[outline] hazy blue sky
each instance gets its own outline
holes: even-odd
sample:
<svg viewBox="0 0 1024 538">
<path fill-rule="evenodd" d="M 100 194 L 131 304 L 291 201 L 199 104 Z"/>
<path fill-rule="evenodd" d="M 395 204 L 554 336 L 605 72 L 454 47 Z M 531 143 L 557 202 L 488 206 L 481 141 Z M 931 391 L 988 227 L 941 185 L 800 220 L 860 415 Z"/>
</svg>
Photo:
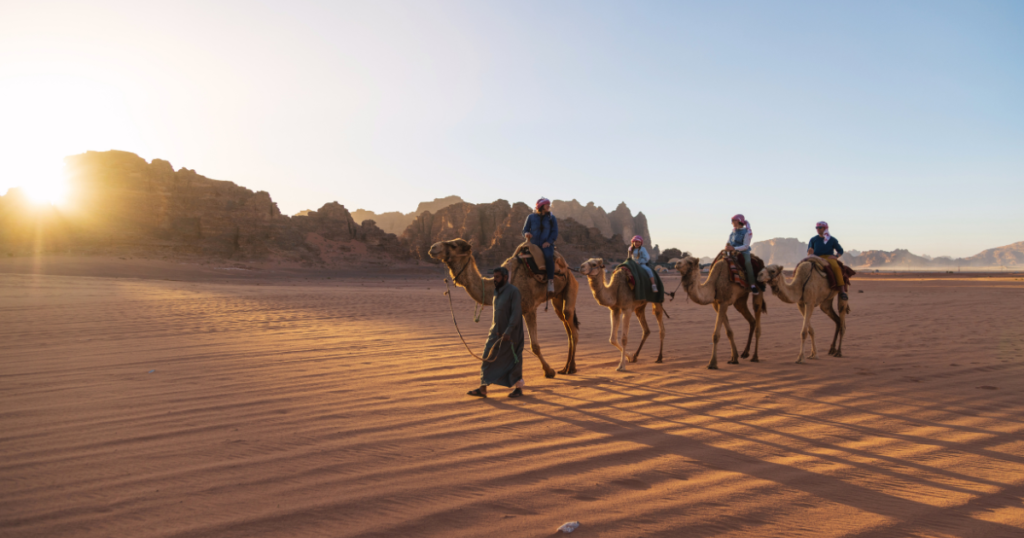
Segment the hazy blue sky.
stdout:
<svg viewBox="0 0 1024 538">
<path fill-rule="evenodd" d="M 286 214 L 336 200 L 353 209 L 412 211 L 419 201 L 456 193 L 470 201 L 532 201 L 541 196 L 595 202 L 611 211 L 621 200 L 648 215 L 655 243 L 711 255 L 727 238 L 731 214 L 744 212 L 752 222 L 756 239 L 812 236 L 814 222 L 825 218 L 848 249 L 909 249 L 918 254 L 962 256 L 1024 239 L 1024 2 L 597 2 L 593 1 L 247 2 L 0 1 L 0 194 L 12 185 L 49 181 L 64 155 L 90 150 L 122 149 L 270 193 Z"/>
</svg>

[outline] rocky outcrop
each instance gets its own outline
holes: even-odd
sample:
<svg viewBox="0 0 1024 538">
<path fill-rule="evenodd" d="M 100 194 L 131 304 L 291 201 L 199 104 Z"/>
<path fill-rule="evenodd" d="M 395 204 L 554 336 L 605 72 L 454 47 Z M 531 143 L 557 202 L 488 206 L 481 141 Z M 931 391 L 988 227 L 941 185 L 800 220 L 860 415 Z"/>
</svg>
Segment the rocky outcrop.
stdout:
<svg viewBox="0 0 1024 538">
<path fill-rule="evenodd" d="M 358 209 L 352 213 L 357 223 L 366 220 L 374 220 L 380 228 L 388 233 L 402 234 L 405 230 L 418 216 L 427 211 L 434 212 L 454 204 L 464 202 L 461 197 L 453 195 L 428 202 L 421 202 L 413 213 L 389 212 L 378 214 L 368 210 Z"/>
<path fill-rule="evenodd" d="M 522 227 L 532 208 L 521 202 L 511 204 L 503 199 L 490 203 L 482 204 L 460 203 L 446 207 L 434 213 L 428 211 L 422 214 L 411 224 L 401 238 L 409 245 L 410 254 L 422 260 L 428 260 L 427 251 L 432 244 L 438 241 L 462 238 L 470 242 L 474 249 L 474 254 L 480 265 L 496 265 L 506 259 L 523 240 Z M 585 226 L 570 218 L 559 218 L 559 238 L 556 243 L 556 247 L 570 265 L 578 265 L 588 258 L 597 256 L 612 260 L 621 260 L 626 255 L 621 236 L 606 238 L 597 228 Z"/>
<path fill-rule="evenodd" d="M 973 266 L 984 267 L 1011 267 L 1018 268 L 1024 266 L 1024 241 L 1023 241 L 1000 247 L 986 250 L 978 254 L 965 259 L 964 261 L 969 263 Z"/>
<path fill-rule="evenodd" d="M 0 198 L 0 241 L 11 255 L 31 250 L 92 253 L 128 252 L 169 256 L 190 255 L 231 259 L 280 259 L 318 265 L 328 263 L 320 255 L 326 246 L 354 253 L 344 261 L 406 254 L 395 235 L 389 236 L 370 222 L 364 225 L 356 224 L 347 210 L 335 202 L 295 219 L 282 215 L 267 192 L 255 192 L 230 182 L 211 179 L 184 168 L 175 171 L 167 161 L 155 159 L 150 163 L 134 154 L 119 151 L 88 152 L 65 159 L 69 182 L 69 202 L 65 209 L 34 207 L 16 191 Z M 35 241 L 33 230 L 46 230 L 44 242 Z"/>
<path fill-rule="evenodd" d="M 807 242 L 794 238 L 774 238 L 769 240 L 751 243 L 751 252 L 763 260 L 767 264 L 777 264 L 787 268 L 793 268 L 800 261 L 806 257 L 807 247 Z"/>
<path fill-rule="evenodd" d="M 622 238 L 623 243 L 628 245 L 630 239 L 635 235 L 639 235 L 644 238 L 645 246 L 651 251 L 652 259 L 658 256 L 657 248 L 651 240 L 646 216 L 641 212 L 634 216 L 624 202 L 620 203 L 618 207 L 612 212 L 608 213 L 602 208 L 590 202 L 585 206 L 574 199 L 569 201 L 553 200 L 551 206 L 551 212 L 561 220 L 567 218 L 572 219 L 587 228 L 596 228 L 604 237 L 609 239 L 617 235 Z"/>
</svg>

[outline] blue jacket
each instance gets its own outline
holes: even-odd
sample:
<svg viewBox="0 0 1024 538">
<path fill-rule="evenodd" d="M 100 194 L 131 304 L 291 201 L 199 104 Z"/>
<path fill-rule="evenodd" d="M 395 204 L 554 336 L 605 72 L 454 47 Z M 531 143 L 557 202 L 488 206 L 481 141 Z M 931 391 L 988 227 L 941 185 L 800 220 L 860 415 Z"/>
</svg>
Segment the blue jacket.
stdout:
<svg viewBox="0 0 1024 538">
<path fill-rule="evenodd" d="M 842 255 L 844 252 L 837 239 L 832 235 L 827 243 L 821 236 L 815 235 L 810 241 L 808 245 L 808 249 L 813 250 L 813 254 L 817 256 L 830 255 Z"/>
<path fill-rule="evenodd" d="M 558 236 L 558 227 L 557 220 L 553 214 L 548 213 L 542 217 L 542 216 L 534 212 L 529 215 L 526 220 L 523 229 L 523 234 L 529 233 L 532 234 L 531 242 L 539 246 L 546 242 L 553 244 Z"/>
</svg>

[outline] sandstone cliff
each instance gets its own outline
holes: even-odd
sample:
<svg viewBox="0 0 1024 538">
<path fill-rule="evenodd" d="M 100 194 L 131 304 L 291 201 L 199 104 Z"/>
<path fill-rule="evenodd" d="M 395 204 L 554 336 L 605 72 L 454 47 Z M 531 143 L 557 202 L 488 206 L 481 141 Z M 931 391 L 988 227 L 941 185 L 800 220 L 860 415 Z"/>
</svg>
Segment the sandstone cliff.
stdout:
<svg viewBox="0 0 1024 538">
<path fill-rule="evenodd" d="M 368 210 L 358 209 L 352 213 L 354 219 L 358 222 L 369 220 L 375 221 L 380 228 L 386 232 L 401 235 L 418 216 L 427 211 L 434 212 L 454 204 L 464 202 L 461 197 L 453 195 L 428 202 L 421 202 L 413 213 L 389 212 L 378 214 Z"/>
<path fill-rule="evenodd" d="M 46 251 L 93 253 L 129 252 L 162 256 L 201 256 L 231 259 L 278 259 L 322 266 L 328 261 L 320 254 L 350 252 L 352 256 L 331 256 L 336 261 L 383 259 L 404 254 L 395 236 L 388 236 L 371 222 L 357 225 L 344 207 L 334 202 L 303 217 L 290 218 L 281 214 L 267 192 L 255 192 L 230 182 L 210 179 L 184 168 L 175 171 L 168 162 L 156 158 L 150 163 L 130 152 L 90 152 L 65 159 L 69 182 L 69 203 L 62 209 L 34 207 L 15 191 L 0 199 L 0 243 L 11 254 Z M 35 230 L 46 230 L 43 241 Z"/>
<path fill-rule="evenodd" d="M 641 211 L 634 217 L 625 202 L 621 202 L 613 212 L 608 213 L 602 208 L 591 202 L 584 206 L 575 199 L 569 201 L 552 200 L 551 212 L 560 220 L 568 218 L 573 220 L 587 228 L 596 228 L 602 236 L 609 239 L 616 235 L 622 238 L 623 243 L 628 245 L 630 239 L 635 235 L 641 236 L 653 259 L 657 258 L 659 254 L 658 248 L 652 241 L 646 217 Z"/>
<path fill-rule="evenodd" d="M 410 255 L 426 261 L 428 248 L 435 242 L 462 237 L 473 245 L 475 258 L 483 266 L 496 266 L 510 255 L 515 247 L 523 241 L 522 227 L 532 208 L 521 202 L 511 204 L 504 200 L 483 204 L 459 203 L 443 208 L 435 213 L 423 212 L 407 229 L 401 238 L 408 244 Z M 559 218 L 560 236 L 556 244 L 559 251 L 573 267 L 592 257 L 620 260 L 625 256 L 625 248 L 620 237 L 605 238 L 597 228 L 588 228 L 570 218 Z"/>
</svg>

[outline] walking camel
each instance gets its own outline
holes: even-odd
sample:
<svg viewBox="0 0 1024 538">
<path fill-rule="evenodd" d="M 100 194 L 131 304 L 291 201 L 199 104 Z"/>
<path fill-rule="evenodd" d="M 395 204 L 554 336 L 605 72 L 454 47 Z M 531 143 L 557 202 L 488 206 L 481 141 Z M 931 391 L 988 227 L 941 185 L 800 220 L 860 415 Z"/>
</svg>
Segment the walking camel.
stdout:
<svg viewBox="0 0 1024 538">
<path fill-rule="evenodd" d="M 430 247 L 428 254 L 446 265 L 456 285 L 465 288 L 470 297 L 479 304 L 491 306 L 494 292 L 493 278 L 483 278 L 472 254 L 472 246 L 462 238 L 437 242 Z M 518 269 L 518 263 L 515 254 L 500 264 L 509 270 L 511 283 L 519 289 L 522 297 L 521 305 L 524 319 L 530 336 L 531 351 L 540 359 L 546 378 L 554 378 L 556 373 L 548 364 L 542 355 L 537 334 L 536 308 L 547 300 L 546 284 L 538 282 L 528 271 Z M 579 286 L 573 275 L 555 278 L 555 295 L 551 300 L 556 314 L 562 322 L 569 340 L 569 348 L 566 366 L 557 373 L 570 374 L 575 372 L 575 355 L 579 334 L 579 325 L 575 310 Z"/>
<path fill-rule="evenodd" d="M 607 307 L 611 315 L 611 334 L 609 342 L 622 352 L 617 371 L 624 371 L 627 360 L 626 349 L 630 316 L 630 312 L 634 312 L 643 330 L 642 339 L 635 353 L 629 358 L 629 362 L 636 362 L 640 351 L 651 332 L 645 317 L 647 301 L 634 299 L 634 292 L 629 288 L 625 272 L 622 268 L 617 268 L 606 283 L 604 259 L 592 258 L 583 263 L 578 271 L 585 275 L 588 279 L 593 296 L 599 305 Z M 665 333 L 663 317 L 664 311 L 662 303 L 652 303 L 654 313 L 658 323 L 660 340 L 658 357 L 655 362 L 659 363 L 663 362 L 663 348 Z M 621 323 L 621 343 L 616 340 Z"/>
<path fill-rule="evenodd" d="M 825 273 L 808 260 L 804 260 L 795 267 L 793 279 L 787 282 L 783 274 L 783 267 L 779 265 L 768 265 L 759 273 L 758 280 L 769 284 L 774 295 L 784 302 L 797 305 L 803 317 L 800 352 L 796 363 L 802 363 L 804 358 L 805 342 L 808 335 L 811 339 L 811 351 L 809 359 L 818 359 L 814 338 L 814 331 L 810 323 L 811 316 L 816 305 L 834 322 L 836 327 L 829 355 L 841 357 L 841 346 L 846 327 L 845 317 L 850 311 L 848 301 L 840 299 L 838 303 L 838 315 L 833 308 L 833 299 L 839 292 L 830 288 Z"/>
<path fill-rule="evenodd" d="M 753 302 L 755 314 L 751 315 L 746 303 L 750 292 L 748 287 L 734 282 L 730 279 L 727 260 L 722 259 L 714 263 L 706 280 L 702 284 L 698 280 L 700 271 L 698 259 L 685 253 L 675 266 L 682 276 L 681 284 L 691 300 L 702 305 L 712 304 L 717 313 L 713 339 L 713 347 L 708 369 L 717 369 L 717 348 L 720 327 L 724 324 L 731 348 L 731 357 L 728 364 L 738 364 L 739 355 L 726 313 L 729 306 L 733 306 L 748 322 L 750 326 L 746 347 L 742 354 L 743 359 L 747 357 L 750 349 L 751 339 L 754 338 L 754 350 L 750 362 L 758 362 L 758 348 L 760 333 L 760 314 L 766 311 L 763 294 L 755 295 Z"/>
</svg>

